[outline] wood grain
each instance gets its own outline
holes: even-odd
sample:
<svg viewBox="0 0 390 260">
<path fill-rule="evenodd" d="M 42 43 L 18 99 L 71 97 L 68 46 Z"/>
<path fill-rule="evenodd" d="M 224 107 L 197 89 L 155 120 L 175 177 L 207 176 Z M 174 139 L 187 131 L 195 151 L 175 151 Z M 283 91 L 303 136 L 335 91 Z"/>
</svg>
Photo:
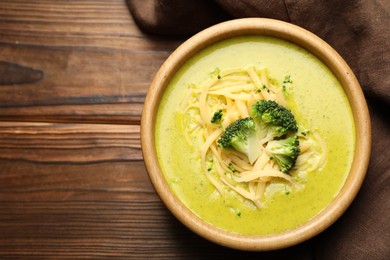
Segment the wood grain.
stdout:
<svg viewBox="0 0 390 260">
<path fill-rule="evenodd" d="M 180 40 L 152 37 L 148 37 L 141 33 L 135 25 L 124 1 L 57 1 L 38 0 L 34 1 L 0 1 L 0 59 L 3 67 L 0 71 L 8 73 L 0 73 L 0 120 L 42 121 L 126 123 L 139 123 L 144 98 L 154 74 L 167 57 L 181 42 Z M 13 68 L 22 68 L 36 73 L 27 74 Z"/>
<path fill-rule="evenodd" d="M 68 257 L 83 256 L 111 256 L 129 253 L 133 256 L 142 256 L 150 246 L 174 253 L 171 247 L 163 248 L 175 240 L 175 233 L 167 232 L 167 229 L 177 229 L 179 224 L 168 212 L 159 200 L 148 179 L 142 160 L 139 141 L 139 126 L 83 124 L 13 123 L 0 123 L 0 258 L 11 255 L 28 256 L 64 256 Z"/>
</svg>

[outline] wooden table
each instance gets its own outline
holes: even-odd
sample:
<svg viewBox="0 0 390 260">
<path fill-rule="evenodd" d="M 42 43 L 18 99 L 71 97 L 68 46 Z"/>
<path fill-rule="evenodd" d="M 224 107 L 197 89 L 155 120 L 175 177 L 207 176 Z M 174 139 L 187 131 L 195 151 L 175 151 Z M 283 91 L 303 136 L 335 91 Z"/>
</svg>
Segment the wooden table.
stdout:
<svg viewBox="0 0 390 260">
<path fill-rule="evenodd" d="M 66 1 L 44 0 L 1 0 L 0 5 L 0 258 L 107 258 L 119 256 L 127 259 L 152 258 L 201 258 L 207 256 L 214 257 L 265 257 L 281 259 L 297 256 L 301 259 L 311 259 L 307 249 L 313 241 L 289 249 L 268 253 L 244 253 L 215 245 L 197 236 L 177 221 L 168 211 L 158 197 L 149 181 L 141 153 L 139 127 L 143 103 L 149 85 L 159 67 L 169 55 L 184 39 L 145 36 L 136 26 L 124 0 L 72 0 Z"/>
</svg>

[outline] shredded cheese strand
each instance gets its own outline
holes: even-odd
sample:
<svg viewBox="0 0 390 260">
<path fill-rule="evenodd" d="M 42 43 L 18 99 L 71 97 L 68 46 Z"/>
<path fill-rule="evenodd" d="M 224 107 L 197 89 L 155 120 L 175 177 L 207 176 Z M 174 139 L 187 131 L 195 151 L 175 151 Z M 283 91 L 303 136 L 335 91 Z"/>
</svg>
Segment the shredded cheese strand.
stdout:
<svg viewBox="0 0 390 260">
<path fill-rule="evenodd" d="M 210 79 L 202 86 L 191 85 L 191 92 L 186 95 L 180 108 L 184 116 L 182 128 L 186 128 L 185 133 L 187 142 L 199 142 L 201 163 L 204 173 L 222 196 L 227 188 L 236 192 L 241 197 L 250 201 L 257 207 L 262 207 L 263 202 L 261 201 L 270 182 L 281 180 L 293 184 L 293 177 L 280 171 L 277 165 L 264 150 L 252 165 L 246 156 L 234 150 L 227 151 L 218 147 L 217 140 L 223 133 L 225 128 L 238 119 L 250 116 L 250 112 L 252 105 L 260 100 L 273 100 L 284 106 L 286 102 L 284 94 L 280 87 L 273 85 L 274 81 L 268 78 L 267 69 L 257 70 L 252 66 L 247 69 L 233 69 L 218 71 L 218 75 L 213 74 Z M 299 135 L 301 152 L 296 162 L 295 171 L 310 171 L 318 169 L 326 163 L 326 146 L 320 135 L 315 132 L 311 135 Z M 214 112 L 222 110 L 223 116 L 219 124 L 212 124 L 210 120 Z M 307 160 L 315 161 L 313 165 L 308 165 Z M 201 129 L 203 134 L 199 135 Z"/>
</svg>

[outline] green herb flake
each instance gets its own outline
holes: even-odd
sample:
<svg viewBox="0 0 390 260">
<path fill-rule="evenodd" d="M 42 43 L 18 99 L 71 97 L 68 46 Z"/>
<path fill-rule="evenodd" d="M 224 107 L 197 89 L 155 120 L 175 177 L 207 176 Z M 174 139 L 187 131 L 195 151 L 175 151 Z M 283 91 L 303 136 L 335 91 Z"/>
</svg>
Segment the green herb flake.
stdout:
<svg viewBox="0 0 390 260">
<path fill-rule="evenodd" d="M 290 194 L 290 191 L 288 190 L 286 184 L 285 187 L 285 194 L 288 195 Z"/>
<path fill-rule="evenodd" d="M 230 162 L 228 166 L 230 170 L 234 173 L 236 172 L 236 170 L 233 165 L 232 163 L 231 164 Z"/>
<path fill-rule="evenodd" d="M 285 77 L 283 81 L 283 83 L 293 83 L 293 82 L 290 75 L 289 75 L 285 76 Z"/>
<path fill-rule="evenodd" d="M 221 109 L 217 111 L 216 111 L 213 115 L 210 121 L 211 123 L 216 124 L 220 124 L 222 119 L 223 113 Z"/>
<path fill-rule="evenodd" d="M 210 74 L 211 77 L 216 77 L 214 76 L 219 77 L 220 77 L 220 72 L 221 72 L 220 68 L 216 67 Z"/>
</svg>

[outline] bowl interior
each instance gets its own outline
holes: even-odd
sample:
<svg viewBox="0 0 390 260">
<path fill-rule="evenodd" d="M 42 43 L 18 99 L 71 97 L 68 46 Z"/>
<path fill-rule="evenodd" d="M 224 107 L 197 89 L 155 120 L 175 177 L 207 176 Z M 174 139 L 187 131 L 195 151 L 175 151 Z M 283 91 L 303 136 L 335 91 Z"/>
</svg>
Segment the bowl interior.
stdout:
<svg viewBox="0 0 390 260">
<path fill-rule="evenodd" d="M 190 229 L 207 239 L 219 244 L 237 249 L 262 251 L 283 248 L 302 242 L 316 235 L 328 227 L 337 220 L 350 204 L 355 197 L 363 181 L 368 165 L 370 153 L 371 139 L 370 121 L 367 106 L 359 84 L 352 71 L 339 54 L 325 42 L 313 34 L 301 28 L 291 24 L 275 20 L 260 18 L 246 18 L 226 22 L 211 27 L 197 34 L 185 42 L 170 56 L 157 73 L 151 85 L 145 101 L 141 124 L 141 139 L 144 158 L 150 179 L 161 199 L 174 215 Z M 348 98 L 352 111 L 355 125 L 356 145 L 351 169 L 343 187 L 335 199 L 323 210 L 308 222 L 296 228 L 282 233 L 259 236 L 245 236 L 232 233 L 214 227 L 196 216 L 180 202 L 170 189 L 160 168 L 155 147 L 155 126 L 157 110 L 164 92 L 170 80 L 186 61 L 201 50 L 214 43 L 228 38 L 248 35 L 264 35 L 284 39 L 302 47 L 316 56 L 332 71 L 342 86 Z"/>
</svg>

